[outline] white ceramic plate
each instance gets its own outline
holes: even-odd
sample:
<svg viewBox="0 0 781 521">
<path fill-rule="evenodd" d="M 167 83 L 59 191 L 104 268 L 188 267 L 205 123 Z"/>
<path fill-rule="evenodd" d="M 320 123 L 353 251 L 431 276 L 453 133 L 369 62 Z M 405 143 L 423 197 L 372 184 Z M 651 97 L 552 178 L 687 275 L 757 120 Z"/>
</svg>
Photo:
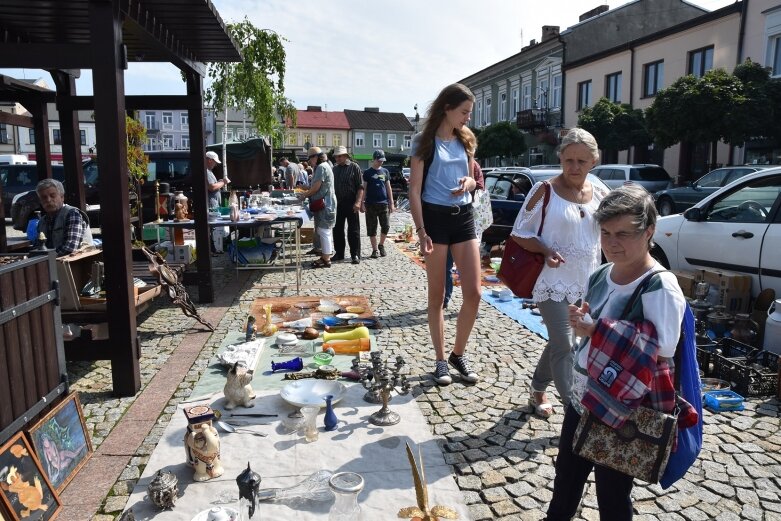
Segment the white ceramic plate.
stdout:
<svg viewBox="0 0 781 521">
<path fill-rule="evenodd" d="M 218 507 L 223 511 L 222 513 L 227 515 L 223 517 L 230 521 L 237 521 L 239 517 L 238 511 L 232 508 L 228 507 Z M 209 519 L 210 509 L 201 512 L 196 515 L 191 521 L 206 521 Z"/>
<path fill-rule="evenodd" d="M 342 320 L 348 320 L 356 318 L 360 317 L 359 316 L 359 314 L 355 313 L 340 313 L 336 315 L 336 317 Z"/>
<path fill-rule="evenodd" d="M 298 381 L 294 381 L 286 385 L 280 392 L 280 396 L 286 401 L 292 405 L 300 407 L 310 405 L 324 407 L 325 403 L 324 397 L 327 395 L 333 395 L 332 404 L 335 404 L 343 398 L 346 388 L 341 382 L 329 380 L 307 379 Z"/>
<path fill-rule="evenodd" d="M 324 304 L 326 305 L 321 305 L 317 307 L 317 310 L 323 313 L 334 313 L 340 309 L 338 305 L 334 304 Z"/>
<path fill-rule="evenodd" d="M 277 344 L 281 345 L 294 344 L 298 342 L 298 338 L 295 334 L 291 333 L 283 333 L 278 333 L 276 340 Z"/>
</svg>

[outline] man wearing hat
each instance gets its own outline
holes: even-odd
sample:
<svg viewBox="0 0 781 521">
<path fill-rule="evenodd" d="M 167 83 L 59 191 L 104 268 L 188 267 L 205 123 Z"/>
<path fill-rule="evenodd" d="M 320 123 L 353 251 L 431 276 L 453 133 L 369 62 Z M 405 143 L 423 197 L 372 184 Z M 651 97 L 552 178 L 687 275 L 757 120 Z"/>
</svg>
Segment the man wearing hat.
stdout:
<svg viewBox="0 0 781 521">
<path fill-rule="evenodd" d="M 372 164 L 363 174 L 364 199 L 360 210 L 366 213 L 366 222 L 367 234 L 370 239 L 372 250 L 371 258 L 375 260 L 379 256 L 386 257 L 385 241 L 389 230 L 389 214 L 394 211 L 394 203 L 388 170 L 382 166 L 386 159 L 383 149 L 374 150 Z M 378 244 L 376 235 L 379 222 L 380 228 L 380 239 Z"/>
<path fill-rule="evenodd" d="M 219 157 L 215 151 L 208 151 L 205 156 L 205 160 L 207 171 L 208 192 L 209 204 L 209 208 L 216 208 L 220 206 L 220 190 L 229 184 L 230 180 L 226 177 L 218 181 L 212 170 L 216 165 L 221 164 Z"/>
<path fill-rule="evenodd" d="M 349 246 L 352 264 L 359 264 L 361 247 L 360 240 L 360 222 L 359 215 L 361 203 L 363 197 L 362 170 L 356 163 L 351 161 L 345 146 L 337 146 L 333 153 L 336 164 L 333 169 L 335 191 L 337 203 L 336 219 L 333 238 L 335 253 L 332 261 L 344 260 L 345 242 L 344 226 L 346 220 L 347 226 L 347 242 Z"/>
</svg>

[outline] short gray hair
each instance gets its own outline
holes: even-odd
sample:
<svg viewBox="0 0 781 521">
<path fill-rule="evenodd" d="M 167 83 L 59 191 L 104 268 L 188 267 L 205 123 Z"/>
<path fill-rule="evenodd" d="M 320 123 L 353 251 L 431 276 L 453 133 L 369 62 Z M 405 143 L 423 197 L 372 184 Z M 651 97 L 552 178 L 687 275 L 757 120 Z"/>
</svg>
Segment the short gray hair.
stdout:
<svg viewBox="0 0 781 521">
<path fill-rule="evenodd" d="M 594 216 L 595 220 L 600 224 L 615 218 L 627 215 L 632 216 L 632 223 L 636 226 L 638 231 L 643 231 L 656 224 L 658 216 L 653 197 L 645 188 L 637 184 L 627 184 L 610 191 L 602 200 Z M 654 246 L 653 240 L 649 240 L 649 248 Z"/>
<path fill-rule="evenodd" d="M 599 160 L 599 150 L 597 142 L 593 135 L 587 131 L 581 128 L 576 127 L 569 130 L 562 140 L 558 153 L 559 155 L 569 146 L 575 144 L 582 144 L 586 146 L 592 154 L 595 160 Z"/>
<path fill-rule="evenodd" d="M 60 195 L 64 195 L 65 193 L 64 187 L 62 183 L 55 179 L 47 178 L 38 182 L 36 188 L 36 192 L 39 193 L 44 190 L 54 187 Z"/>
</svg>

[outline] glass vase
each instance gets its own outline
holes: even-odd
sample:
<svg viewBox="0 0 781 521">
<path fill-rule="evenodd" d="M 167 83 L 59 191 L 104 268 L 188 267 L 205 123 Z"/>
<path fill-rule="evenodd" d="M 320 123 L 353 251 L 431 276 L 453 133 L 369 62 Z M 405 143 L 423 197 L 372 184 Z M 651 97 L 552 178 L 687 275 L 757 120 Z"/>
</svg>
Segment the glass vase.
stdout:
<svg viewBox="0 0 781 521">
<path fill-rule="evenodd" d="M 364 481 L 361 475 L 353 472 L 341 472 L 333 475 L 329 481 L 330 486 L 335 495 L 335 501 L 329 513 L 329 521 L 357 521 L 361 519 L 361 508 L 358 502 L 358 496 L 364 486 Z"/>
</svg>

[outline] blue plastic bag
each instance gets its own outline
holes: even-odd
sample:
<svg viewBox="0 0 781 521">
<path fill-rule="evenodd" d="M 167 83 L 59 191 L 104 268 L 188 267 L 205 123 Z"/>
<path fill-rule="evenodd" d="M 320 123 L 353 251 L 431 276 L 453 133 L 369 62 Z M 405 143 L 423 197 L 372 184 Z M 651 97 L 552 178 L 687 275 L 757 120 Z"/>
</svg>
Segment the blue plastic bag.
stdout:
<svg viewBox="0 0 781 521">
<path fill-rule="evenodd" d="M 696 357 L 695 326 L 692 312 L 687 304 L 684 314 L 682 328 L 682 340 L 678 346 L 680 353 L 679 367 L 674 368 L 680 377 L 680 395 L 693 406 L 699 415 L 698 423 L 690 428 L 678 430 L 676 451 L 671 453 L 667 466 L 660 481 L 661 488 L 666 489 L 683 477 L 696 460 L 702 447 L 703 431 L 703 420 L 702 397 L 698 363 Z"/>
<path fill-rule="evenodd" d="M 37 231 L 39 220 L 38 218 L 32 218 L 28 221 L 28 225 L 26 231 L 26 235 L 28 240 L 32 242 L 36 241 L 38 237 L 38 231 Z"/>
</svg>

